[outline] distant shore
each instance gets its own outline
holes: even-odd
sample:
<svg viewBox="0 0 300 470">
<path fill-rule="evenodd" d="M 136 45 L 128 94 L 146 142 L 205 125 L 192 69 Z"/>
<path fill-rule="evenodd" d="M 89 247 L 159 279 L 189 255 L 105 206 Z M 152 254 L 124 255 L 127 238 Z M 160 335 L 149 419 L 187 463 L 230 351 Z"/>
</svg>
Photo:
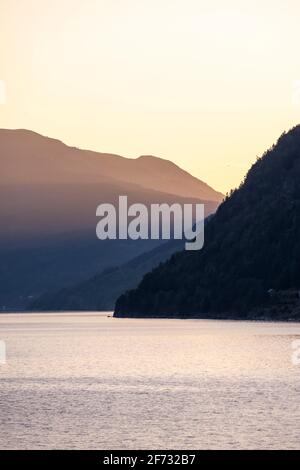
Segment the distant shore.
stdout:
<svg viewBox="0 0 300 470">
<path fill-rule="evenodd" d="M 256 314 L 244 316 L 239 316 L 232 314 L 227 314 L 205 315 L 201 314 L 187 315 L 182 314 L 172 315 L 156 315 L 134 314 L 116 314 L 112 311 L 74 311 L 70 310 L 58 311 L 39 311 L 41 312 L 25 310 L 10 310 L 0 312 L 0 315 L 17 314 L 27 315 L 34 314 L 38 315 L 41 314 L 51 314 L 55 315 L 66 314 L 80 315 L 89 314 L 96 315 L 100 314 L 111 318 L 126 319 L 157 319 L 167 320 L 203 320 L 226 321 L 238 321 L 269 322 L 267 323 L 276 322 L 299 322 L 300 318 L 298 314 L 290 315 L 292 314 L 282 315 L 260 315 Z"/>
</svg>

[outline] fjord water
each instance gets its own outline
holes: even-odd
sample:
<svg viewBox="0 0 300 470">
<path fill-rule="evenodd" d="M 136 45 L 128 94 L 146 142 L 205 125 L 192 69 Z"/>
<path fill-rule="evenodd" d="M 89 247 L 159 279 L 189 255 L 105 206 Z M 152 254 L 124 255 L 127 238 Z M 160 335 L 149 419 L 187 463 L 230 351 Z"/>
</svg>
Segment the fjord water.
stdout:
<svg viewBox="0 0 300 470">
<path fill-rule="evenodd" d="M 116 319 L 103 314 L 0 314 L 0 340 L 6 341 L 7 363 L 0 366 L 0 449 L 193 449 L 300 448 L 300 366 L 292 363 L 292 342 L 300 337 L 300 324 L 194 320 Z"/>
</svg>

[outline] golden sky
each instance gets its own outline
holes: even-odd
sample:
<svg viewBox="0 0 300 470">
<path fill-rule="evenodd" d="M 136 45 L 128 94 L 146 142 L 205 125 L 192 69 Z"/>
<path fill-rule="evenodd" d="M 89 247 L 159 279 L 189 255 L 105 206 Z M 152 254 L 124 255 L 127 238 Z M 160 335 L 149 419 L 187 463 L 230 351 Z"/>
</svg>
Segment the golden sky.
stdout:
<svg viewBox="0 0 300 470">
<path fill-rule="evenodd" d="M 0 101 L 0 128 L 26 128 L 59 139 L 71 145 L 133 157 L 143 154 L 153 154 L 173 161 L 222 192 L 238 185 L 249 167 L 285 130 L 300 122 L 300 0 L 20 0 L 0 0 L 0 89 L 6 88 L 6 103 Z"/>
</svg>

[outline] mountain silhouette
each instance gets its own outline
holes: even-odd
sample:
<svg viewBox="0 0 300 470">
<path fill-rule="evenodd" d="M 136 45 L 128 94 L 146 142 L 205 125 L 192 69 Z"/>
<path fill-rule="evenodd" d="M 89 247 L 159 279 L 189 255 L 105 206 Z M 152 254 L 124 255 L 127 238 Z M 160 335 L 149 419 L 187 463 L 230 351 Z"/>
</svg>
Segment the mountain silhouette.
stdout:
<svg viewBox="0 0 300 470">
<path fill-rule="evenodd" d="M 54 292 L 49 292 L 34 300 L 28 307 L 28 311 L 110 311 L 114 309 L 117 298 L 128 289 L 132 289 L 136 287 L 142 279 L 143 275 L 161 263 L 171 257 L 174 252 L 182 250 L 184 246 L 184 240 L 170 240 L 151 250 L 141 254 L 123 265 L 105 269 L 102 273 L 98 274 L 90 279 L 70 287 Z"/>
<path fill-rule="evenodd" d="M 185 317 L 218 318 L 237 318 L 300 319 L 299 291 L 300 285 L 300 125 L 280 137 L 277 143 L 252 166 L 240 187 L 232 192 L 219 207 L 216 213 L 207 224 L 204 248 L 198 252 L 181 252 L 174 255 L 168 261 L 144 276 L 137 289 L 128 292 L 117 299 L 115 316 Z"/>
<path fill-rule="evenodd" d="M 112 266 L 119 266 L 160 244 L 162 240 L 113 240 L 99 241 L 95 236 L 96 221 L 96 207 L 102 203 L 118 204 L 119 195 L 127 195 L 129 204 L 139 202 L 148 206 L 153 203 L 205 203 L 206 215 L 214 212 L 223 196 L 171 162 L 151 156 L 144 156 L 134 159 L 111 154 L 99 153 L 68 146 L 58 140 L 42 136 L 34 132 L 26 130 L 2 130 L 0 132 L 0 215 L 1 219 L 0 248 L 1 261 L 0 270 L 0 308 L 23 308 L 33 299 L 47 291 L 64 287 L 83 281 Z"/>
</svg>

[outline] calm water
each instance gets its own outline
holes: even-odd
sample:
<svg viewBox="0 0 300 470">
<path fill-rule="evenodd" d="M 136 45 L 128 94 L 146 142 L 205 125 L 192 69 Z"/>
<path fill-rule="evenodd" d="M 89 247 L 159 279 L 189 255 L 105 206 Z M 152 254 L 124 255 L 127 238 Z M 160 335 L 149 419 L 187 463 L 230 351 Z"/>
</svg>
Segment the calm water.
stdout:
<svg viewBox="0 0 300 470">
<path fill-rule="evenodd" d="M 0 367 L 0 449 L 61 449 L 126 449 L 279 448 L 300 449 L 300 366 L 291 364 L 292 341 L 300 338 L 300 324 L 251 323 L 195 320 L 144 320 L 108 318 L 106 314 L 21 314 L 15 315 L 0 315 L 0 339 L 7 343 L 7 364 Z"/>
</svg>

